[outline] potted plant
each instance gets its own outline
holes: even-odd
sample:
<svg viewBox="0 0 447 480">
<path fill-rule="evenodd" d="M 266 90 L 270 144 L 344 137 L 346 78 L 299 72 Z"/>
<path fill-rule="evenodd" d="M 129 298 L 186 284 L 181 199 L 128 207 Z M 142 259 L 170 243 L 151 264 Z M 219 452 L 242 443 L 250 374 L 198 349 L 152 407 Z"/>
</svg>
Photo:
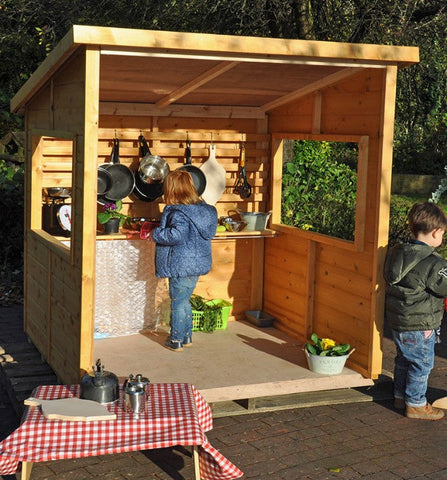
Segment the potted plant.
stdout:
<svg viewBox="0 0 447 480">
<path fill-rule="evenodd" d="M 103 211 L 97 213 L 98 222 L 104 226 L 105 233 L 111 234 L 112 233 L 118 233 L 119 230 L 130 217 L 120 212 L 122 208 L 122 201 L 118 200 L 120 201 L 108 203 L 103 205 Z"/>
<path fill-rule="evenodd" d="M 327 338 L 320 338 L 317 334 L 313 333 L 310 342 L 306 342 L 304 350 L 310 371 L 327 375 L 333 375 L 341 373 L 348 357 L 353 353 L 354 349 L 352 349 L 348 343 L 337 344 L 333 339 Z"/>
</svg>

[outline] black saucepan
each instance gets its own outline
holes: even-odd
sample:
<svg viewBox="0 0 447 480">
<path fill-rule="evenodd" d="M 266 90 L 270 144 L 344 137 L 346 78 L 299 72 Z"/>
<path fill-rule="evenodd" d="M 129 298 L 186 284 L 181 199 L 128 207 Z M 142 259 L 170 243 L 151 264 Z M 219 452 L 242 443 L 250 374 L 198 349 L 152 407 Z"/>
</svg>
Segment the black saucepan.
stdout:
<svg viewBox="0 0 447 480">
<path fill-rule="evenodd" d="M 180 167 L 179 170 L 186 170 L 191 176 L 199 196 L 204 192 L 206 185 L 206 178 L 204 173 L 199 168 L 192 165 L 191 153 L 191 149 L 190 147 L 191 143 L 188 139 L 186 143 L 187 145 L 185 151 L 186 162 L 184 166 Z"/>
<path fill-rule="evenodd" d="M 151 202 L 162 196 L 163 192 L 163 183 L 145 183 L 141 178 L 137 171 L 135 174 L 135 183 L 133 193 L 138 199 L 147 202 Z"/>
<path fill-rule="evenodd" d="M 119 140 L 114 137 L 112 152 L 110 162 L 99 166 L 108 171 L 112 178 L 112 186 L 103 196 L 108 200 L 116 202 L 115 201 L 121 200 L 129 195 L 134 190 L 135 181 L 133 173 L 127 166 L 120 164 L 119 153 Z"/>
</svg>

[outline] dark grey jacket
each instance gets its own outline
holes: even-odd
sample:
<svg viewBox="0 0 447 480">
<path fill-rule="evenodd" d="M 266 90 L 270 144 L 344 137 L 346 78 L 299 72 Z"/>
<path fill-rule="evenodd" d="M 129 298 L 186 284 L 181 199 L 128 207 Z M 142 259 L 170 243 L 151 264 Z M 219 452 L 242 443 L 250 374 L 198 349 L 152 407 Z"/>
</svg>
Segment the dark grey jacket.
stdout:
<svg viewBox="0 0 447 480">
<path fill-rule="evenodd" d="M 444 311 L 444 299 L 447 295 L 447 262 L 430 246 L 417 241 L 394 246 L 388 253 L 385 263 L 384 277 L 387 283 L 386 292 L 385 314 L 386 320 L 391 328 L 398 331 L 418 331 L 436 329 L 440 326 Z"/>
<path fill-rule="evenodd" d="M 210 270 L 212 265 L 211 240 L 215 236 L 217 225 L 217 212 L 215 207 L 202 202 L 198 204 L 186 205 L 170 205 L 165 207 L 161 219 L 160 226 L 152 231 L 152 238 L 156 243 L 155 264 L 157 277 L 164 277 L 169 278 L 206 275 Z"/>
</svg>

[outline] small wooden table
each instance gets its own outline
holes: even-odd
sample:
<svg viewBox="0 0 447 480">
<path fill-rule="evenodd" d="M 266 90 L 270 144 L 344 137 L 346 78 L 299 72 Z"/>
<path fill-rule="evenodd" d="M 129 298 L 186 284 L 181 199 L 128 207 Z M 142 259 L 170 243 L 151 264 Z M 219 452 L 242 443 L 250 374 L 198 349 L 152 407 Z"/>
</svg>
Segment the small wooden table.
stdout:
<svg viewBox="0 0 447 480">
<path fill-rule="evenodd" d="M 210 407 L 191 384 L 150 384 L 144 412 L 136 416 L 125 411 L 122 390 L 119 400 L 107 406 L 110 411 L 116 414 L 116 420 L 81 422 L 45 419 L 38 407 L 27 407 L 21 426 L 0 444 L 0 475 L 13 474 L 17 471 L 19 462 L 22 462 L 22 480 L 29 480 L 33 463 L 46 461 L 93 456 L 141 450 L 170 447 L 178 445 L 193 446 L 193 455 L 195 475 L 196 480 L 230 480 L 239 478 L 243 475 L 241 471 L 211 446 L 204 432 L 212 430 L 212 416 Z M 79 385 L 52 385 L 37 387 L 32 396 L 43 399 L 69 398 L 79 396 Z"/>
</svg>

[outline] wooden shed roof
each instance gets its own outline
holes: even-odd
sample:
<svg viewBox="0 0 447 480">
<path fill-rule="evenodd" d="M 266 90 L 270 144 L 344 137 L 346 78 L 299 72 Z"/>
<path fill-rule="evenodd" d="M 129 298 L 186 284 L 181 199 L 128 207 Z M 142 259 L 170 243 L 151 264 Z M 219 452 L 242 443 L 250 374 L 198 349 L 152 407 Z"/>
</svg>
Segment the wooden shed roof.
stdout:
<svg viewBox="0 0 447 480">
<path fill-rule="evenodd" d="M 100 71 L 100 100 L 103 108 L 116 103 L 144 104 L 146 108 L 151 105 L 150 115 L 170 115 L 184 105 L 206 108 L 224 109 L 229 116 L 238 114 L 238 109 L 243 109 L 243 116 L 263 117 L 268 111 L 306 94 L 337 82 L 365 68 L 383 68 L 389 65 L 401 65 L 419 62 L 419 51 L 417 47 L 406 47 L 250 37 L 195 33 L 185 33 L 74 25 L 71 29 L 11 101 L 11 112 L 21 112 L 28 101 L 77 49 L 84 46 L 98 48 L 101 54 Z"/>
</svg>

